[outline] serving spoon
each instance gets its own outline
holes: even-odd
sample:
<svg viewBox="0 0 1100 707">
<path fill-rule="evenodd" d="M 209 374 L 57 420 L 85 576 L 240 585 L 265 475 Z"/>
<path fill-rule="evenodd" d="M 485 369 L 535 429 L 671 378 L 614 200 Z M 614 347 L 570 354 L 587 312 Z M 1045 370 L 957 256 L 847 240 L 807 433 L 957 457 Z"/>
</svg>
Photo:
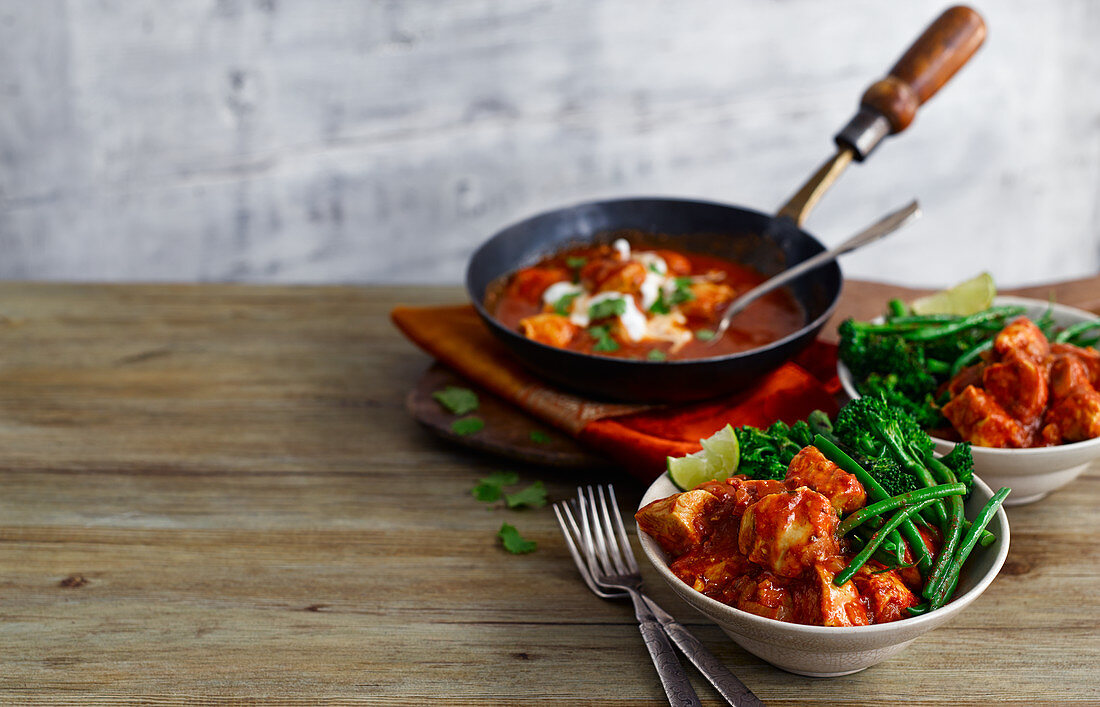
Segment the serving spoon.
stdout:
<svg viewBox="0 0 1100 707">
<path fill-rule="evenodd" d="M 832 261 L 842 255 L 874 242 L 890 234 L 919 217 L 921 213 L 917 200 L 915 200 L 906 206 L 889 214 L 874 224 L 835 247 L 821 252 L 790 268 L 777 274 L 734 300 L 727 308 L 708 345 L 713 346 L 726 332 L 732 319 L 750 304 L 764 295 L 814 269 Z"/>
</svg>

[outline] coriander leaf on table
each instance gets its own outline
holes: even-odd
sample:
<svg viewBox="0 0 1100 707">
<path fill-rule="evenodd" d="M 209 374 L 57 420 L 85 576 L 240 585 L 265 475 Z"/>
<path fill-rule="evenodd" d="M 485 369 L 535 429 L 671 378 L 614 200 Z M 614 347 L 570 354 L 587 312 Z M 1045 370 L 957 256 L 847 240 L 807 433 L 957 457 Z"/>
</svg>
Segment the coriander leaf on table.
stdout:
<svg viewBox="0 0 1100 707">
<path fill-rule="evenodd" d="M 538 430 L 532 430 L 530 433 L 530 440 L 539 444 L 547 444 L 552 441 L 552 437 L 544 431 Z"/>
<path fill-rule="evenodd" d="M 480 479 L 478 484 L 471 489 L 471 493 L 477 500 L 490 503 L 499 500 L 503 494 L 503 487 L 518 483 L 519 479 L 518 475 L 514 472 L 498 472 L 491 473 L 488 477 Z"/>
<path fill-rule="evenodd" d="M 546 505 L 546 491 L 544 485 L 541 481 L 536 481 L 531 485 L 513 494 L 506 494 L 505 499 L 509 508 L 516 508 L 524 505 L 535 508 Z"/>
<path fill-rule="evenodd" d="M 464 415 L 478 409 L 479 405 L 478 396 L 472 390 L 456 386 L 448 386 L 442 390 L 436 391 L 431 395 L 439 404 L 454 415 Z"/>
<path fill-rule="evenodd" d="M 505 549 L 514 554 L 523 554 L 531 552 L 536 549 L 537 543 L 523 538 L 515 527 L 507 523 L 503 523 L 497 534 L 501 540 Z"/>
<path fill-rule="evenodd" d="M 484 421 L 481 418 L 474 416 L 457 419 L 451 424 L 450 428 L 452 432 L 458 435 L 463 436 L 474 434 L 481 431 L 485 425 Z"/>
</svg>

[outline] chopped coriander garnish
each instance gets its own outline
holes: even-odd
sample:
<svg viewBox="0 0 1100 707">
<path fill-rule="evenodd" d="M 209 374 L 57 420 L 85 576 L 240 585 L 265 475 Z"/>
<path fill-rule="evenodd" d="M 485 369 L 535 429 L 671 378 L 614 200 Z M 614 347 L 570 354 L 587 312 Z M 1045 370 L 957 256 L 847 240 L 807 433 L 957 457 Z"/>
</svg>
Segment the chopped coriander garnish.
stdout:
<svg viewBox="0 0 1100 707">
<path fill-rule="evenodd" d="M 525 554 L 533 551 L 537 548 L 537 543 L 523 538 L 515 527 L 507 523 L 503 523 L 497 534 L 501 540 L 505 549 L 514 554 Z"/>
<path fill-rule="evenodd" d="M 646 358 L 650 361 L 663 361 L 667 360 L 667 356 L 663 350 L 657 349 L 651 349 L 647 354 Z"/>
<path fill-rule="evenodd" d="M 593 326 L 588 328 L 588 333 L 597 340 L 593 348 L 594 351 L 608 352 L 618 351 L 619 347 L 618 343 L 611 337 L 609 328 L 605 326 Z"/>
<path fill-rule="evenodd" d="M 565 259 L 566 266 L 571 269 L 578 269 L 584 267 L 588 261 L 586 257 L 578 256 L 570 256 Z"/>
<path fill-rule="evenodd" d="M 657 298 L 649 308 L 649 311 L 656 314 L 666 315 L 670 313 L 670 309 L 664 295 L 663 291 L 659 291 Z"/>
<path fill-rule="evenodd" d="M 580 293 L 571 293 L 563 296 L 556 301 L 553 305 L 554 312 L 562 316 L 568 316 L 572 309 L 573 301 L 578 297 Z"/>
<path fill-rule="evenodd" d="M 483 429 L 485 425 L 484 421 L 480 418 L 475 416 L 470 416 L 455 420 L 450 427 L 451 431 L 460 436 L 466 436 L 475 434 Z"/>
<path fill-rule="evenodd" d="M 662 272 L 657 268 L 656 264 L 651 262 L 647 267 L 648 270 L 656 274 L 662 274 Z"/>
<path fill-rule="evenodd" d="M 506 494 L 505 499 L 509 508 L 516 508 L 522 506 L 526 506 L 534 508 L 542 507 L 546 505 L 546 491 L 543 482 L 537 481 L 529 486 L 513 494 Z"/>
<path fill-rule="evenodd" d="M 615 316 L 620 316 L 624 314 L 626 310 L 626 303 L 624 299 L 620 298 L 604 300 L 590 306 L 589 311 L 589 318 L 592 320 L 597 320 Z"/>
<path fill-rule="evenodd" d="M 704 342 L 712 340 L 715 336 L 715 332 L 710 330 L 702 329 L 701 330 L 697 330 L 694 334 L 697 339 Z"/>
<path fill-rule="evenodd" d="M 431 395 L 439 404 L 454 415 L 464 415 L 478 409 L 479 405 L 478 396 L 472 390 L 456 386 L 448 386 L 442 390 L 436 391 Z"/>
<path fill-rule="evenodd" d="M 532 430 L 529 435 L 531 440 L 532 441 L 539 444 L 547 444 L 552 442 L 552 437 L 544 431 L 538 430 Z"/>
<path fill-rule="evenodd" d="M 514 472 L 502 472 L 498 471 L 491 474 L 487 477 L 480 479 L 478 485 L 471 489 L 471 493 L 477 500 L 485 502 L 493 502 L 499 500 L 503 494 L 503 487 L 509 485 L 518 483 L 520 477 Z"/>
<path fill-rule="evenodd" d="M 669 305 L 674 306 L 695 299 L 695 296 L 691 289 L 692 281 L 690 277 L 678 277 L 674 279 L 675 289 L 670 298 Z"/>
</svg>

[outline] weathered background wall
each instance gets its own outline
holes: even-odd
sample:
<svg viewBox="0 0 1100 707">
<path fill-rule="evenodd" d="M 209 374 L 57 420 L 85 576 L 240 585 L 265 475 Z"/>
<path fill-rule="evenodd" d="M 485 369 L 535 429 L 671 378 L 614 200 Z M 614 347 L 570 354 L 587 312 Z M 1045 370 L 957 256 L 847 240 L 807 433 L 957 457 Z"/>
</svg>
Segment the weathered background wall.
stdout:
<svg viewBox="0 0 1100 707">
<path fill-rule="evenodd" d="M 700 197 L 773 209 L 829 154 L 832 134 L 849 118 L 864 87 L 888 68 L 906 44 L 946 5 L 942 1 L 770 0 L 379 1 L 375 0 L 0 0 L 0 278 L 407 282 L 458 282 L 472 248 L 499 227 L 539 210 L 595 197 L 665 194 Z M 927 217 L 892 240 L 845 260 L 846 274 L 913 284 L 944 284 L 988 268 L 1002 284 L 1025 284 L 1098 272 L 1100 256 L 1100 4 L 1090 0 L 1001 0 L 980 3 L 991 33 L 979 55 L 903 134 L 846 175 L 807 224 L 829 243 L 916 195 Z"/>
</svg>

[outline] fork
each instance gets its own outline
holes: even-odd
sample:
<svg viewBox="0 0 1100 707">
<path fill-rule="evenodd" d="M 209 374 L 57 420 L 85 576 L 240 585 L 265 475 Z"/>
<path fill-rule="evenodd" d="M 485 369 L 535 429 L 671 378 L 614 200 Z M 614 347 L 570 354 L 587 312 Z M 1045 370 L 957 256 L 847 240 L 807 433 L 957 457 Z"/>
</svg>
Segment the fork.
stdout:
<svg viewBox="0 0 1100 707">
<path fill-rule="evenodd" d="M 641 630 L 672 704 L 699 704 L 679 664 L 671 655 L 666 636 L 671 639 L 731 705 L 763 705 L 761 701 L 708 650 L 698 639 L 641 591 L 642 578 L 625 531 L 613 488 L 609 484 L 606 494 L 612 499 L 609 505 L 602 486 L 595 490 L 589 485 L 587 499 L 583 488 L 578 488 L 578 499 L 572 502 L 581 517 L 579 526 L 567 502 L 556 503 L 554 509 L 571 554 L 585 584 L 600 598 L 632 598 Z M 689 701 L 676 703 L 675 699 L 684 699 L 681 684 L 686 687 Z M 666 651 L 659 655 L 649 640 L 655 635 L 657 649 Z M 663 667 L 673 671 L 667 682 Z M 675 690 L 670 692 L 670 682 Z M 661 628 L 653 625 L 655 620 Z"/>
</svg>

